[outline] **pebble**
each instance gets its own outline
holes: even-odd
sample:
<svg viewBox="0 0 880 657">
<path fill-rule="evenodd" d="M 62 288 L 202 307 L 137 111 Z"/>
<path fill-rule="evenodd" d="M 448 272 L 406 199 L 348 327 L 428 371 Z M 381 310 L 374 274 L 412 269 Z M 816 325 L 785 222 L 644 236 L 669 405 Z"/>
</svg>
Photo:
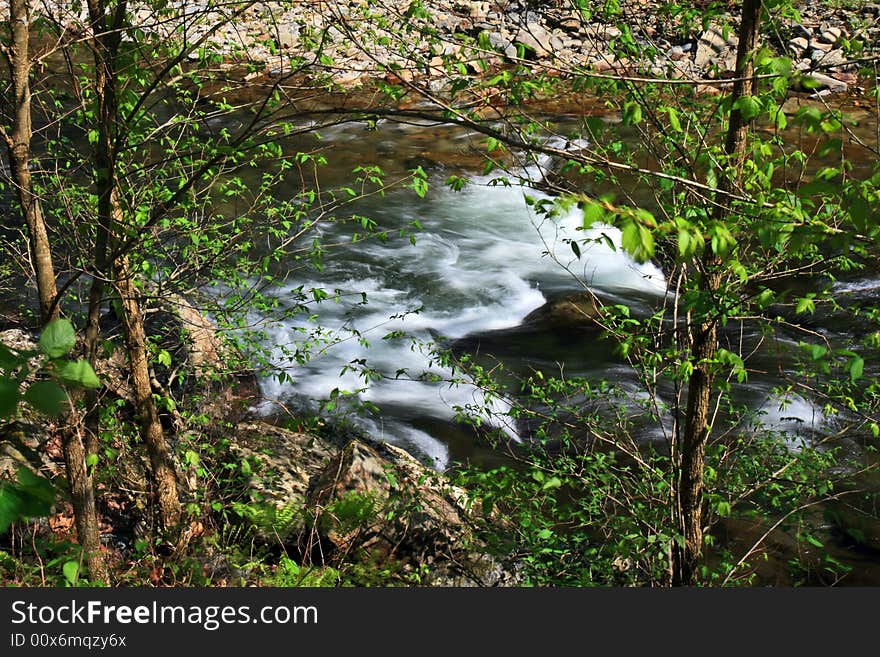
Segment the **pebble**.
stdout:
<svg viewBox="0 0 880 657">
<path fill-rule="evenodd" d="M 478 30 L 487 31 L 492 48 L 512 59 L 518 55 L 514 40 L 533 48 L 528 57 L 561 69 L 614 59 L 607 43 L 621 35 L 619 28 L 595 18 L 588 21 L 577 11 L 555 6 L 562 3 L 538 3 L 531 0 L 443 0 L 425 4 L 436 13 L 431 25 L 441 33 L 447 46 L 444 51 L 429 52 L 429 43 L 410 43 L 428 62 L 418 73 L 440 82 L 445 75 L 441 54 L 469 61 L 467 45 L 452 34 L 475 36 Z M 268 37 L 288 57 L 308 36 L 319 37 L 319 31 L 333 26 L 334 15 L 342 14 L 361 21 L 363 11 L 382 12 L 383 3 L 356 0 L 335 3 L 302 2 L 286 3 L 257 3 L 235 24 L 218 32 L 215 42 L 220 51 L 232 53 L 235 47 L 250 47 L 249 57 L 267 62 L 267 69 L 277 68 L 280 58 L 254 39 Z M 851 38 L 861 40 L 880 39 L 880 1 L 863 1 L 858 8 L 830 8 L 823 2 L 795 0 L 801 19 L 790 24 L 784 50 L 793 58 L 797 69 L 837 73 L 855 68 L 839 45 L 858 22 L 867 20 L 869 24 Z M 632 29 L 639 38 L 650 38 L 666 56 L 655 62 L 661 75 L 690 75 L 705 79 L 713 69 L 722 74 L 733 70 L 737 37 L 733 28 L 725 34 L 719 25 L 681 35 L 675 22 L 656 11 L 660 0 L 640 2 Z M 372 65 L 371 58 L 357 51 L 338 29 L 330 29 L 325 54 L 339 62 L 347 52 L 352 71 L 333 71 L 336 81 L 349 86 L 365 80 Z M 209 4 L 204 0 L 176 3 L 188 13 L 203 12 Z M 382 61 L 390 60 L 390 49 L 376 44 L 371 55 Z M 152 16 L 140 0 L 131 0 L 131 11 L 138 16 Z M 837 79 L 826 86 L 835 92 L 848 86 Z M 8 7 L 8 0 L 0 0 L 0 16 Z M 174 26 L 161 23 L 159 27 L 170 33 Z M 208 16 L 202 25 L 210 25 L 212 17 Z M 388 7 L 398 7 L 398 3 L 387 2 Z M 315 75 L 320 75 L 322 69 L 316 65 Z M 38 6 L 53 6 L 54 0 Z M 376 35 L 388 34 L 380 28 Z M 640 68 L 634 61 L 632 70 Z"/>
</svg>

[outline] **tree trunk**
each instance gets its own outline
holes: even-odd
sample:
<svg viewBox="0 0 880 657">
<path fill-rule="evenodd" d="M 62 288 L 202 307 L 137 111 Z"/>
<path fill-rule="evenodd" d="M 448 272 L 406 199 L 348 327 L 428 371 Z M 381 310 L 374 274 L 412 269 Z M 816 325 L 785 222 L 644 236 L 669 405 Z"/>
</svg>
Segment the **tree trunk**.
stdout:
<svg viewBox="0 0 880 657">
<path fill-rule="evenodd" d="M 710 423 L 713 378 L 712 363 L 718 350 L 717 319 L 711 315 L 700 320 L 691 332 L 691 346 L 693 371 L 689 379 L 685 427 L 682 439 L 678 494 L 678 510 L 684 542 L 673 551 L 673 585 L 693 585 L 703 542 L 703 484 L 705 449 L 711 428 Z M 741 97 L 754 94 L 756 87 L 752 57 L 757 50 L 762 0 L 744 0 L 737 53 L 736 80 L 732 93 L 732 104 Z M 730 193 L 737 187 L 745 155 L 749 126 L 737 109 L 732 109 L 725 144 L 728 162 L 735 170 L 734 176 L 723 176 L 719 181 L 719 189 Z M 703 295 L 714 297 L 722 287 L 722 262 L 707 243 L 699 269 L 699 289 Z M 723 221 L 726 210 L 718 204 L 712 217 Z"/>
<path fill-rule="evenodd" d="M 118 256 L 114 262 L 114 284 L 123 307 L 122 318 L 131 372 L 131 378 L 140 425 L 140 434 L 147 448 L 150 458 L 155 499 L 158 505 L 160 521 L 164 529 L 171 529 L 179 525 L 181 509 L 178 494 L 176 469 L 165 439 L 164 433 L 153 396 L 150 380 L 144 325 L 136 288 L 131 279 L 127 256 Z"/>
<path fill-rule="evenodd" d="M 108 571 L 101 545 L 96 509 L 95 488 L 91 469 L 86 466 L 87 452 L 79 430 L 81 423 L 77 422 L 63 429 L 62 444 L 78 539 L 83 551 L 89 577 L 92 582 L 108 582 Z"/>
<path fill-rule="evenodd" d="M 37 285 L 41 326 L 60 316 L 52 255 L 39 197 L 34 193 L 30 169 L 32 130 L 30 75 L 32 65 L 29 48 L 30 30 L 30 14 L 27 0 L 11 0 L 9 6 L 10 25 L 12 40 L 9 62 L 12 87 L 12 117 L 11 130 L 7 138 L 11 172 L 28 232 L 30 254 Z M 86 463 L 88 451 L 85 447 L 80 432 L 82 425 L 73 410 L 62 432 L 62 446 L 78 541 L 82 547 L 89 577 L 92 582 L 107 582 L 108 571 L 101 545 L 97 517 L 94 480 Z"/>
<path fill-rule="evenodd" d="M 93 281 L 87 336 L 90 350 L 96 347 L 98 336 L 98 323 L 103 285 L 100 279 L 108 275 L 121 303 L 121 315 L 141 436 L 150 457 L 152 486 L 161 526 L 167 531 L 179 525 L 181 509 L 178 495 L 176 471 L 168 448 L 151 387 L 143 315 L 126 254 L 113 251 L 124 241 L 124 221 L 117 175 L 118 129 L 119 104 L 116 87 L 116 61 L 126 7 L 124 2 L 118 4 L 112 17 L 112 25 L 108 25 L 108 5 L 101 0 L 89 0 L 88 7 L 95 39 L 92 46 L 95 69 L 95 87 L 98 109 L 98 140 L 95 151 L 97 176 L 95 181 L 99 202 L 97 225 L 95 273 L 99 280 Z"/>
<path fill-rule="evenodd" d="M 32 64 L 29 52 L 30 20 L 27 0 L 10 0 L 9 11 L 12 39 L 10 61 L 13 111 L 11 131 L 7 138 L 11 172 L 28 230 L 30 255 L 36 279 L 40 310 L 41 326 L 59 316 L 55 275 L 48 236 L 38 196 L 34 194 L 30 170 L 32 129 L 31 109 L 30 73 Z"/>
</svg>

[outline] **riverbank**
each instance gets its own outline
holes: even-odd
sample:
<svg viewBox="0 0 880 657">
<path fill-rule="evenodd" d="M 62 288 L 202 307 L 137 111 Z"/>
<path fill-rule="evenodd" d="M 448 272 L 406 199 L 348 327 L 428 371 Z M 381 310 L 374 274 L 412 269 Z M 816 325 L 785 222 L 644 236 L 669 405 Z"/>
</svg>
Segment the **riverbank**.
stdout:
<svg viewBox="0 0 880 657">
<path fill-rule="evenodd" d="M 425 82 L 430 90 L 440 93 L 449 83 L 450 73 L 480 76 L 518 65 L 551 75 L 612 74 L 683 80 L 714 89 L 713 82 L 732 75 L 737 41 L 738 7 L 730 5 L 710 13 L 708 6 L 695 10 L 652 0 L 625 3 L 613 14 L 598 2 L 588 10 L 571 9 L 571 3 L 560 1 L 542 3 L 523 0 L 444 0 L 425 5 L 397 0 L 376 0 L 215 3 L 205 0 L 195 3 L 174 3 L 163 12 L 133 4 L 132 14 L 136 27 L 161 39 L 181 38 L 195 44 L 191 59 L 202 57 L 206 47 L 218 55 L 225 66 L 248 65 L 248 78 L 305 72 L 317 86 L 351 89 L 382 81 Z M 775 9 L 764 23 L 762 46 L 792 58 L 793 70 L 813 76 L 818 84 L 809 88 L 816 93 L 843 93 L 877 81 L 858 76 L 859 68 L 876 60 L 875 44 L 880 43 L 880 3 L 854 0 L 843 3 L 795 3 L 795 11 L 784 15 Z M 35 12 L 49 13 L 50 22 L 67 30 L 68 38 L 88 37 L 87 10 L 58 2 L 41 5 Z M 0 12 L 7 13 L 7 0 L 1 1 Z"/>
<path fill-rule="evenodd" d="M 588 73 L 621 74 L 692 81 L 712 88 L 712 81 L 731 76 L 735 63 L 737 10 L 721 11 L 708 21 L 665 3 L 648 0 L 624 4 L 617 15 L 603 12 L 599 3 L 593 12 L 573 10 L 565 2 L 545 3 L 458 0 L 430 4 L 430 14 L 410 2 L 358 0 L 346 3 L 302 2 L 280 4 L 256 2 L 226 23 L 219 13 L 208 11 L 189 28 L 193 39 L 207 38 L 228 61 L 245 60 L 256 66 L 251 75 L 263 72 L 275 77 L 302 66 L 318 80 L 349 89 L 384 79 L 396 82 L 426 81 L 431 90 L 442 91 L 452 73 L 490 74 L 517 64 L 552 75 L 567 76 Z M 872 81 L 858 78 L 858 68 L 872 58 L 872 44 L 880 42 L 880 3 L 854 2 L 848 4 L 800 3 L 794 16 L 775 15 L 764 25 L 764 46 L 792 58 L 794 70 L 814 76 L 816 93 L 842 93 Z M 138 17 L 148 26 L 152 16 L 142 9 Z M 634 56 L 621 56 L 630 41 Z M 193 16 L 199 9 L 188 10 L 187 16 Z"/>
</svg>

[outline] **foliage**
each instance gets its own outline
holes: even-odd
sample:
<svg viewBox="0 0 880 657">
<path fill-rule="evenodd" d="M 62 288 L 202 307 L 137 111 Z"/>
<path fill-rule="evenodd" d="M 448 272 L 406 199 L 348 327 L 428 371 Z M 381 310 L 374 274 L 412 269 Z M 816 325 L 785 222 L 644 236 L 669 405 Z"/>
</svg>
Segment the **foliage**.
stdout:
<svg viewBox="0 0 880 657">
<path fill-rule="evenodd" d="M 317 325 L 278 345 L 271 332 L 278 322 L 311 317 L 314 304 L 337 302 L 344 293 L 303 284 L 334 247 L 321 239 L 327 222 L 350 222 L 355 242 L 390 236 L 378 220 L 358 214 L 356 201 L 400 186 L 424 199 L 434 180 L 419 163 L 399 177 L 368 161 L 351 166 L 351 180 L 330 186 L 321 181 L 328 158 L 320 144 L 320 130 L 346 120 L 364 121 L 375 130 L 380 118 L 414 118 L 463 127 L 484 138 L 485 169 L 500 186 L 519 180 L 554 194 L 556 201 L 530 201 L 535 214 L 550 221 L 575 205 L 583 211 L 582 236 L 569 242 L 580 263 L 594 241 L 620 248 L 636 262 L 659 261 L 669 284 L 668 294 L 645 314 L 618 303 L 603 306 L 597 320 L 622 364 L 640 381 L 636 394 L 609 382 L 489 369 L 461 354 L 437 355 L 491 394 L 513 399 L 515 419 L 530 427 L 529 442 L 509 467 L 460 474 L 505 531 L 484 528 L 497 549 L 520 556 L 532 585 L 637 585 L 670 583 L 670 560 L 684 539 L 679 503 L 683 432 L 688 431 L 689 391 L 704 371 L 714 382 L 699 508 L 706 508 L 705 548 L 715 550 L 699 576 L 707 584 L 745 582 L 756 553 L 735 554 L 717 538 L 725 519 L 750 518 L 779 527 L 804 521 L 802 511 L 836 494 L 847 451 L 869 454 L 880 430 L 875 357 L 880 341 L 880 312 L 868 300 L 850 301 L 839 280 L 871 267 L 877 253 L 880 168 L 853 170 L 853 147 L 876 157 L 879 146 L 856 138 L 844 112 L 818 102 L 786 109 L 796 90 L 816 85 L 767 47 L 749 54 L 761 82 L 754 92 L 736 95 L 725 81 L 714 81 L 718 95 L 706 95 L 656 69 L 660 47 L 620 3 L 575 2 L 570 6 L 586 28 L 596 21 L 615 27 L 608 59 L 630 62 L 633 69 L 617 76 L 555 59 L 552 68 L 535 64 L 536 49 L 520 40 L 509 50 L 481 30 L 444 33 L 430 4 L 368 2 L 345 10 L 327 8 L 337 30 L 375 62 L 375 102 L 359 110 L 315 104 L 309 96 L 317 85 L 336 93 L 330 29 L 304 29 L 298 47 L 258 94 L 245 94 L 220 65 L 230 58 L 209 40 L 164 38 L 121 11 L 112 63 L 115 117 L 103 116 L 99 43 L 68 37 L 76 16 L 46 13 L 34 25 L 63 49 L 68 85 L 43 76 L 36 114 L 46 119 L 34 183 L 53 229 L 53 250 L 68 274 L 57 303 L 82 327 L 107 307 L 99 286 L 115 262 L 133 273 L 134 289 L 149 315 L 186 297 L 219 327 L 229 348 L 218 370 L 251 367 L 284 383 L 326 347 L 359 334 L 336 335 Z M 282 529 L 296 520 L 299 511 L 243 502 L 239 494 L 249 463 L 234 459 L 191 397 L 193 378 L 209 376 L 180 343 L 153 326 L 148 353 L 156 380 L 151 399 L 176 435 L 177 457 L 198 485 L 186 501 L 190 514 L 224 524 L 243 518 L 265 528 Z M 78 338 L 73 321 L 59 320 L 45 327 L 36 352 L 0 348 L 0 417 L 12 417 L 22 403 L 54 417 L 84 401 L 68 392 L 101 388 L 89 359 L 67 359 Z M 832 435 L 792 446 L 734 400 L 749 385 L 766 389 L 773 400 L 806 399 L 831 420 Z M 132 464 L 133 410 L 124 400 L 103 398 L 96 414 L 104 457 L 98 478 L 114 482 Z M 44 483 L 23 472 L 0 491 L 0 524 L 47 512 Z M 699 9 L 665 4 L 660 22 L 673 34 L 716 25 L 727 34 L 735 27 L 719 2 Z M 218 34 L 253 3 L 231 3 L 224 16 L 210 3 L 181 22 L 181 34 Z M 379 512 L 374 499 L 354 497 L 337 500 L 324 519 L 352 532 Z M 339 584 L 341 570 L 310 571 L 285 558 L 273 577 L 278 586 Z M 813 327 L 817 315 L 854 322 L 860 343 L 838 345 Z M 572 117 L 546 116 L 544 101 L 571 96 L 590 100 L 591 109 Z M 735 115 L 749 127 L 744 155 L 725 148 L 723 133 Z M 767 2 L 766 24 L 776 30 L 795 14 L 789 3 Z M 527 167 L 543 154 L 560 162 L 551 175 L 529 180 Z M 445 72 L 439 88 L 406 73 L 440 68 Z M 151 6 L 156 25 L 181 18 L 160 2 Z M 355 391 L 336 391 L 324 407 L 346 408 Z M 249 74 L 260 72 L 243 45 L 233 51 Z M 159 543 L 148 541 L 138 552 L 152 569 Z M 698 347 L 709 326 L 719 332 L 707 357 Z M 126 321 L 126 307 L 116 298 L 104 318 Z M 382 374 L 357 360 L 348 366 L 368 379 Z M 180 564 L 175 577 L 200 582 L 203 575 Z M 62 565 L 62 576 L 71 584 L 80 581 L 78 567 Z M 558 137 L 587 146 L 577 151 L 553 147 Z M 109 355 L 118 339 L 116 326 L 102 338 Z M 461 190 L 467 179 L 452 172 L 446 184 Z M 107 182 L 118 206 L 108 215 Z M 602 230 L 620 229 L 617 246 Z M 374 45 L 390 54 L 378 62 Z M 312 88 L 295 97 L 307 77 Z"/>
</svg>

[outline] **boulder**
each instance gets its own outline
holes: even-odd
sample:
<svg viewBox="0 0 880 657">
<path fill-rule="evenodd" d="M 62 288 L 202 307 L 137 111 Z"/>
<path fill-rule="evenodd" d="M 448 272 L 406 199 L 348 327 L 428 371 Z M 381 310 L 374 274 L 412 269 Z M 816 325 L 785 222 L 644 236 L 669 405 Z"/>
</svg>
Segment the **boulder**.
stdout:
<svg viewBox="0 0 880 657">
<path fill-rule="evenodd" d="M 306 527 L 305 514 L 307 496 L 312 480 L 318 477 L 339 449 L 331 443 L 313 435 L 290 430 L 263 422 L 254 421 L 239 423 L 231 433 L 231 449 L 245 464 L 244 469 L 250 471 L 249 490 L 249 504 L 238 509 L 253 526 L 258 539 L 271 543 L 295 541 Z"/>
<path fill-rule="evenodd" d="M 523 320 L 523 324 L 532 325 L 541 325 L 550 328 L 566 328 L 590 326 L 598 326 L 596 321 L 601 315 L 601 303 L 592 292 L 578 292 L 553 300 L 548 301 L 545 305 L 529 313 Z"/>
<path fill-rule="evenodd" d="M 553 53 L 561 49 L 563 44 L 560 38 L 554 35 L 539 23 L 534 22 L 528 24 L 517 32 L 514 41 L 522 44 L 534 52 L 538 58 L 552 57 Z"/>
<path fill-rule="evenodd" d="M 808 91 L 816 91 L 827 90 L 832 93 L 845 93 L 848 89 L 847 83 L 843 81 L 821 73 L 813 72 L 808 77 L 812 79 L 818 86 L 814 88 L 804 89 Z"/>
<path fill-rule="evenodd" d="M 826 69 L 831 68 L 838 69 L 847 67 L 849 62 L 842 49 L 836 49 L 826 52 L 814 49 L 809 54 L 811 61 L 812 67 Z"/>
<path fill-rule="evenodd" d="M 250 464 L 250 504 L 243 506 L 243 513 L 254 525 L 257 538 L 265 542 L 290 546 L 301 554 L 361 556 L 380 562 L 393 562 L 406 571 L 418 573 L 420 585 L 484 586 L 517 584 L 517 576 L 488 554 L 473 532 L 473 520 L 465 491 L 451 485 L 443 475 L 428 468 L 405 451 L 392 445 L 354 438 L 341 445 L 307 433 L 293 431 L 260 422 L 241 423 L 232 431 L 233 451 Z"/>
<path fill-rule="evenodd" d="M 721 73 L 734 70 L 735 68 L 738 40 L 735 33 L 731 31 L 726 32 L 721 28 L 712 26 L 703 32 L 697 44 L 694 63 L 699 70 L 710 74 L 715 68 Z"/>
<path fill-rule="evenodd" d="M 801 57 L 805 53 L 806 53 L 809 47 L 809 40 L 803 37 L 795 37 L 788 41 L 787 46 L 788 51 L 793 57 L 797 58 Z"/>
</svg>

